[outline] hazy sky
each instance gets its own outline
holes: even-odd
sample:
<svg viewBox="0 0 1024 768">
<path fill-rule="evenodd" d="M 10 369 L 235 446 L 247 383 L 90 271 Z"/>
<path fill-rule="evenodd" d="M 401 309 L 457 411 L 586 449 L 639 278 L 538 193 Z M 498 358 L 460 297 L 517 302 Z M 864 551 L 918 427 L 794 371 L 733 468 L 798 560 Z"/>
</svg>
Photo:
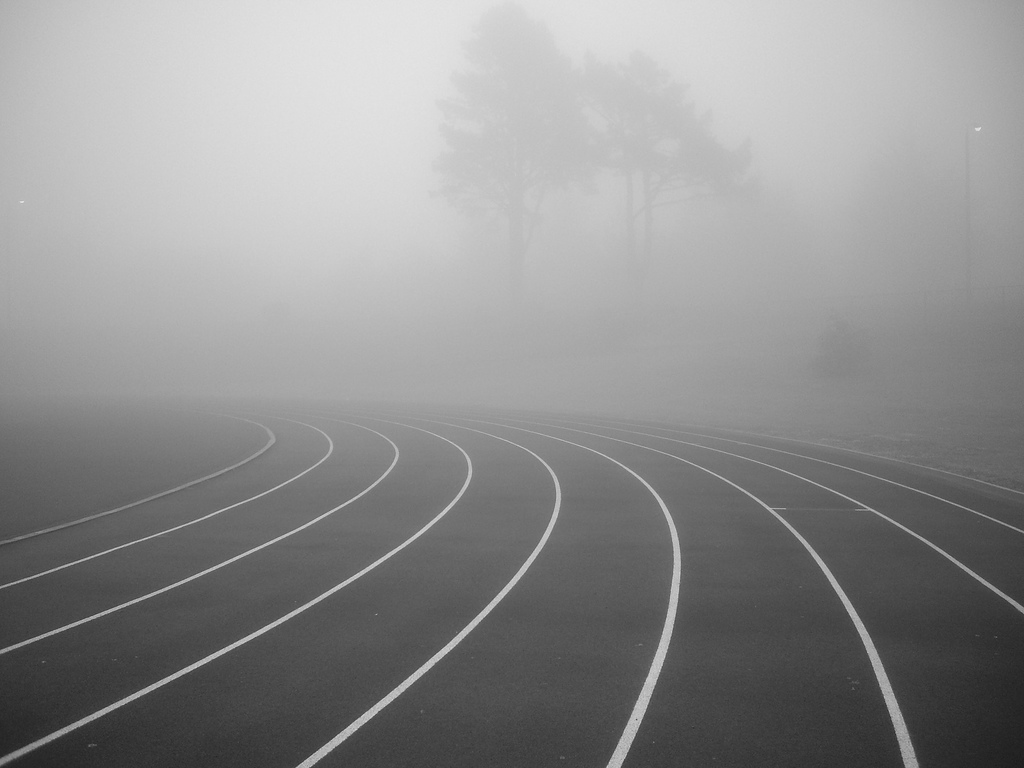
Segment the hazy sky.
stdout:
<svg viewBox="0 0 1024 768">
<path fill-rule="evenodd" d="M 436 185 L 429 168 L 438 149 L 436 100 L 448 93 L 448 77 L 463 61 L 460 46 L 491 2 L 201 0 L 197 2 L 0 0 L 0 193 L 5 251 L 16 253 L 13 271 L 22 299 L 68 320 L 107 308 L 173 317 L 182 307 L 168 297 L 183 296 L 213 317 L 280 296 L 308 295 L 316 302 L 359 292 L 359 279 L 403 273 L 402 257 L 428 264 L 453 249 L 461 219 L 428 193 Z M 964 131 L 971 122 L 985 125 L 973 151 L 980 218 L 1006 231 L 992 241 L 1023 259 L 1021 229 L 1012 229 L 1024 203 L 1024 2 L 749 0 L 524 2 L 523 7 L 547 23 L 566 52 L 579 63 L 588 50 L 614 59 L 643 48 L 688 83 L 699 109 L 711 109 L 718 134 L 731 146 L 750 137 L 760 181 L 820 223 L 842 216 L 869 165 L 896 136 L 909 137 L 938 177 L 962 174 Z"/>
</svg>

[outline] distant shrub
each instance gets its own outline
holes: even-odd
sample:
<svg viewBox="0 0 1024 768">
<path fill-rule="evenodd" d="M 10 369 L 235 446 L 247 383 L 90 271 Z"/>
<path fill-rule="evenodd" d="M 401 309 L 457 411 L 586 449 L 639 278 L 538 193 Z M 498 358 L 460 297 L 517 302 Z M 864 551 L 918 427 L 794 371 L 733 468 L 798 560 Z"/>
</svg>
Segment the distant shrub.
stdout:
<svg viewBox="0 0 1024 768">
<path fill-rule="evenodd" d="M 830 377 L 846 377 L 854 375 L 863 368 L 867 356 L 866 345 L 861 335 L 844 318 L 832 313 L 825 329 L 819 337 L 817 349 L 813 362 L 813 368 L 818 375 Z"/>
</svg>

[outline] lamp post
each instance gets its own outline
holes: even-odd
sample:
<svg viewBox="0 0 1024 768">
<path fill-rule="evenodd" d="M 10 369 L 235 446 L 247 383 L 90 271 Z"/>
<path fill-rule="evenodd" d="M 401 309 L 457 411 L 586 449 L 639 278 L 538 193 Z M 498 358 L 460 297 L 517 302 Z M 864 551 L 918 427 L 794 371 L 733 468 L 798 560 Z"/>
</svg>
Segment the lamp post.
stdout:
<svg viewBox="0 0 1024 768">
<path fill-rule="evenodd" d="M 981 131 L 981 125 L 976 126 L 969 126 L 965 133 L 965 195 L 964 199 L 965 221 L 965 250 L 964 254 L 965 286 L 965 300 L 970 301 L 972 290 L 972 238 L 971 215 L 971 197 L 970 193 L 971 183 L 971 136 L 972 132 L 976 133 Z"/>
</svg>

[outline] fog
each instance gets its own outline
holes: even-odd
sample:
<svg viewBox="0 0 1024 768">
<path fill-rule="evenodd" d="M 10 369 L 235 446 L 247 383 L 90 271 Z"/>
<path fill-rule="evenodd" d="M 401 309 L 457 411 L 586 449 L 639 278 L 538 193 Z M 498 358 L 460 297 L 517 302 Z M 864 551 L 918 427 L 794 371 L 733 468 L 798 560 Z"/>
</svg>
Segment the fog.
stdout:
<svg viewBox="0 0 1024 768">
<path fill-rule="evenodd" d="M 452 73 L 466 69 L 464 44 L 493 2 L 185 2 L 4 0 L 0 5 L 0 183 L 4 294 L 1 387 L 9 393 L 280 394 L 615 408 L 630 404 L 751 413 L 764 405 L 764 393 L 806 380 L 819 389 L 859 376 L 916 387 L 966 348 L 989 351 L 1007 377 L 1007 355 L 1018 355 L 1024 278 L 1024 9 L 1018 2 L 724 2 L 720 1 L 520 2 L 578 69 L 589 54 L 613 63 L 641 50 L 677 78 L 716 139 L 730 150 L 749 140 L 751 159 L 742 191 L 687 200 L 657 209 L 650 273 L 640 294 L 624 289 L 622 193 L 611 174 L 598 172 L 588 185 L 550 191 L 526 257 L 523 296 L 508 296 L 507 223 L 500 215 L 467 216 L 442 197 L 435 161 L 444 148 L 438 102 L 453 95 Z M 965 151 L 970 151 L 970 283 L 966 286 Z M 723 387 L 737 393 L 736 401 L 716 400 Z"/>
</svg>

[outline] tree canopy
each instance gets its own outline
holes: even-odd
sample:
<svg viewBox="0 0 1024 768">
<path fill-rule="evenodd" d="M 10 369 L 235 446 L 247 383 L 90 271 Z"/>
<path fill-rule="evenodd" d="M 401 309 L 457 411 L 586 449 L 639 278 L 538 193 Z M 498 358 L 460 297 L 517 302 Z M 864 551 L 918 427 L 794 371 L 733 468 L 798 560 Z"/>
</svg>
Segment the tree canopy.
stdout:
<svg viewBox="0 0 1024 768">
<path fill-rule="evenodd" d="M 525 256 L 549 190 L 586 180 L 602 167 L 624 178 L 625 191 L 626 259 L 639 287 L 652 258 L 655 208 L 699 194 L 718 194 L 739 186 L 751 159 L 748 145 L 726 150 L 712 135 L 709 115 L 698 116 L 682 84 L 651 58 L 637 51 L 624 63 L 611 64 L 589 57 L 582 73 L 560 52 L 549 29 L 511 2 L 485 12 L 464 48 L 466 67 L 451 76 L 455 95 L 438 103 L 443 117 L 440 130 L 446 146 L 434 163 L 442 178 L 441 193 L 454 204 L 468 211 L 491 210 L 507 218 L 510 277 L 514 296 L 522 293 Z M 641 248 L 636 249 L 637 219 L 642 221 Z"/>
<path fill-rule="evenodd" d="M 435 164 L 443 179 L 442 194 L 464 209 L 491 208 L 508 218 L 510 273 L 514 293 L 521 292 L 524 258 L 546 193 L 552 188 L 564 185 L 586 174 L 586 127 L 574 67 L 559 51 L 549 30 L 514 4 L 504 4 L 483 15 L 472 38 L 463 45 L 468 67 L 451 78 L 457 95 L 438 103 L 443 115 L 441 134 L 447 146 Z"/>
<path fill-rule="evenodd" d="M 710 115 L 698 116 L 691 102 L 687 100 L 685 87 L 647 55 L 635 51 L 625 63 L 611 64 L 588 57 L 584 79 L 587 106 L 595 117 L 599 163 L 623 176 L 626 188 L 625 217 L 628 261 L 639 280 L 649 266 L 653 244 L 653 212 L 656 207 L 678 201 L 687 195 L 720 193 L 737 187 L 749 164 L 751 151 L 746 143 L 737 150 L 727 150 L 710 133 Z M 639 255 L 634 251 L 636 220 L 640 215 L 644 222 L 642 248 Z"/>
</svg>

